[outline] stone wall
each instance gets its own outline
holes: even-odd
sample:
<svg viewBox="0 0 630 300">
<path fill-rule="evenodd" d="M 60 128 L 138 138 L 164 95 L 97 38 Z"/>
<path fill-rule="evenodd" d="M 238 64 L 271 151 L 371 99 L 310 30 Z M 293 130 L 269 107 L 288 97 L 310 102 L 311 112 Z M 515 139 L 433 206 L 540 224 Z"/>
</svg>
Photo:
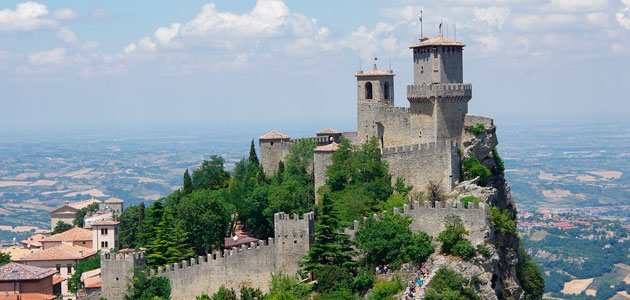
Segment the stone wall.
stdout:
<svg viewBox="0 0 630 300">
<path fill-rule="evenodd" d="M 127 292 L 127 287 L 129 282 L 133 276 L 134 268 L 136 267 L 145 265 L 144 253 L 120 254 L 103 253 L 101 256 L 101 288 L 103 297 L 109 300 L 123 300 Z"/>
<path fill-rule="evenodd" d="M 416 201 L 411 205 L 405 204 L 402 211 L 398 208 L 394 208 L 393 213 L 411 217 L 412 221 L 410 228 L 413 233 L 424 232 L 435 238 L 445 229 L 444 222 L 444 218 L 451 215 L 459 216 L 462 219 L 464 227 L 469 231 L 468 239 L 474 244 L 480 244 L 485 242 L 487 236 L 491 233 L 489 221 L 485 203 L 479 203 L 477 208 L 470 205 L 466 209 L 462 203 L 452 201 L 436 202 L 433 208 L 429 202 L 420 202 Z M 355 220 L 352 228 L 345 228 L 344 232 L 353 238 L 361 223 L 362 222 Z M 381 215 L 375 214 L 373 218 L 380 219 Z"/>
<path fill-rule="evenodd" d="M 460 180 L 460 158 L 457 152 L 458 143 L 449 141 L 419 144 L 382 149 L 382 158 L 389 163 L 389 171 L 392 176 L 392 180 L 394 183 L 397 177 L 401 177 L 405 179 L 405 183 L 413 185 L 415 191 L 425 191 L 427 186 L 430 181 L 436 181 L 440 183 L 444 189 L 450 191 L 455 184 Z"/>
<path fill-rule="evenodd" d="M 278 165 L 280 161 L 284 161 L 285 156 L 289 153 L 292 144 L 289 139 L 278 139 L 274 140 L 259 140 L 260 154 L 260 159 L 264 172 L 268 175 L 272 175 L 276 173 L 278 169 Z"/>
<path fill-rule="evenodd" d="M 325 184 L 327 179 L 326 172 L 328 166 L 332 164 L 332 152 L 328 151 L 314 151 L 314 157 L 313 161 L 314 163 L 314 187 L 315 193 L 316 203 L 319 203 L 320 196 L 318 192 L 318 189 Z"/>
</svg>

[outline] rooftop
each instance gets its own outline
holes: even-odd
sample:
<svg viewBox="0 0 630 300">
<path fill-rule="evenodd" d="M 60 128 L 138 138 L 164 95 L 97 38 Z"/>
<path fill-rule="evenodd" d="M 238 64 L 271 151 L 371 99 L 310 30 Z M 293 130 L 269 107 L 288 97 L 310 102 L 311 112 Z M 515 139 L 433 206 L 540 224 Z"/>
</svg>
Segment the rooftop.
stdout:
<svg viewBox="0 0 630 300">
<path fill-rule="evenodd" d="M 97 199 L 93 198 L 91 199 L 78 202 L 71 203 L 68 205 L 78 210 L 86 207 L 93 203 L 100 203 L 101 201 Z"/>
<path fill-rule="evenodd" d="M 359 77 L 362 76 L 394 76 L 397 74 L 394 74 L 392 70 L 385 71 L 381 70 L 378 70 L 376 64 L 374 64 L 373 69 L 368 71 L 362 72 L 364 71 L 359 71 L 355 76 Z"/>
<path fill-rule="evenodd" d="M 120 223 L 119 221 L 107 220 L 103 220 L 105 221 L 100 221 L 92 224 L 92 226 L 100 226 L 115 225 L 119 225 Z"/>
<path fill-rule="evenodd" d="M 60 244 L 60 245 L 34 253 L 22 258 L 22 261 L 30 261 L 53 260 L 77 260 L 87 258 L 95 254 L 97 252 L 89 248 L 67 244 Z"/>
<path fill-rule="evenodd" d="M 91 230 L 77 227 L 71 229 L 61 233 L 56 234 L 41 240 L 41 242 L 62 242 L 83 241 L 92 240 L 92 234 Z"/>
<path fill-rule="evenodd" d="M 12 247 L 7 247 L 0 249 L 0 252 L 9 254 L 10 255 L 12 260 L 19 260 L 26 256 L 36 252 L 41 251 L 41 248 L 24 248 L 20 246 L 10 246 Z"/>
<path fill-rule="evenodd" d="M 0 300 L 52 300 L 57 298 L 57 296 L 55 295 L 51 295 L 40 293 L 19 293 L 17 294 L 12 294 L 4 295 L 0 296 Z"/>
<path fill-rule="evenodd" d="M 338 144 L 333 142 L 334 143 L 326 144 L 328 145 L 317 146 L 314 150 L 314 151 L 323 152 L 332 152 L 336 151 L 339 147 Z"/>
<path fill-rule="evenodd" d="M 46 235 L 42 234 L 36 234 L 32 236 L 21 241 L 21 243 L 25 245 L 29 245 L 32 247 L 42 247 L 42 245 L 40 241 L 45 238 L 46 238 Z"/>
<path fill-rule="evenodd" d="M 315 133 L 318 134 L 341 134 L 341 132 L 330 128 L 326 128 L 326 129 L 321 130 Z"/>
<path fill-rule="evenodd" d="M 10 281 L 33 280 L 38 280 L 54 275 L 57 271 L 54 269 L 50 269 L 33 266 L 12 262 L 0 266 L 0 281 Z"/>
<path fill-rule="evenodd" d="M 104 201 L 104 203 L 113 204 L 124 203 L 124 200 L 113 197 L 110 198 Z"/>
<path fill-rule="evenodd" d="M 257 242 L 260 240 L 255 238 L 247 236 L 236 236 L 232 238 L 228 237 L 224 239 L 224 244 L 225 248 L 229 248 L 238 247 L 241 245 L 247 245 L 252 242 Z"/>
<path fill-rule="evenodd" d="M 452 40 L 446 37 L 440 35 L 440 36 L 435 37 L 427 39 L 422 39 L 421 38 L 420 43 L 409 46 L 409 48 L 414 48 L 430 46 L 456 46 L 463 47 L 466 45 L 453 40 Z"/>
<path fill-rule="evenodd" d="M 258 138 L 259 140 L 274 139 L 290 139 L 290 137 L 286 135 L 280 133 L 274 130 Z"/>
</svg>

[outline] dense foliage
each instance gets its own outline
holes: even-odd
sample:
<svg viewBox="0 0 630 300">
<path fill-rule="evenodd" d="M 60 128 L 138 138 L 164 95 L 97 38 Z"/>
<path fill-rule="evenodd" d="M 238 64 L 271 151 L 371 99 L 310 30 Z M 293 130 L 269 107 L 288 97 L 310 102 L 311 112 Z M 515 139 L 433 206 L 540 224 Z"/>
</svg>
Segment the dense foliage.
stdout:
<svg viewBox="0 0 630 300">
<path fill-rule="evenodd" d="M 62 221 L 58 221 L 53 229 L 53 230 L 51 233 L 51 235 L 53 235 L 64 232 L 72 228 L 72 225 L 67 224 Z"/>
<path fill-rule="evenodd" d="M 87 260 L 78 263 L 74 265 L 74 272 L 68 280 L 68 287 L 71 292 L 75 294 L 81 287 L 81 276 L 84 272 L 100 268 L 100 253 L 97 252 L 93 257 Z"/>
<path fill-rule="evenodd" d="M 404 285 L 402 281 L 399 277 L 395 277 L 390 281 L 380 281 L 375 284 L 374 288 L 368 296 L 368 300 L 395 300 L 394 295 L 395 295 L 404 289 Z"/>
<path fill-rule="evenodd" d="M 462 165 L 465 177 L 466 180 L 470 180 L 476 178 L 474 177 L 479 177 L 479 182 L 478 182 L 480 186 L 488 186 L 490 182 L 489 181 L 491 174 L 490 170 L 478 161 L 480 160 L 473 156 L 470 158 L 462 160 Z"/>
<path fill-rule="evenodd" d="M 439 234 L 437 240 L 442 243 L 441 249 L 442 253 L 456 255 L 464 259 L 469 259 L 473 257 L 475 253 L 475 249 L 465 237 L 468 233 L 466 229 L 463 226 L 461 219 L 457 216 L 452 215 L 445 219 L 445 225 L 446 229 Z"/>
<path fill-rule="evenodd" d="M 436 273 L 429 283 L 425 292 L 425 299 L 430 300 L 476 300 L 480 299 L 471 285 L 470 287 L 470 281 L 467 285 L 465 278 L 457 272 L 446 267 L 441 267 Z"/>
<path fill-rule="evenodd" d="M 136 269 L 133 277 L 129 285 L 128 291 L 128 295 L 125 296 L 125 300 L 169 300 L 171 292 L 169 278 L 158 276 L 148 277 L 145 271 L 141 269 Z"/>
<path fill-rule="evenodd" d="M 503 234 L 509 234 L 517 236 L 517 219 L 513 218 L 511 212 L 505 208 L 502 212 L 495 206 L 490 207 L 491 217 L 495 232 Z"/>
<path fill-rule="evenodd" d="M 236 292 L 232 289 L 228 289 L 223 286 L 221 286 L 217 292 L 210 297 L 205 293 L 200 296 L 196 297 L 196 300 L 261 300 L 265 299 L 264 295 L 259 289 L 255 289 L 248 287 L 241 287 L 240 292 L 240 297 L 236 297 Z"/>
<path fill-rule="evenodd" d="M 504 172 L 505 168 L 504 163 L 499 154 L 496 148 L 496 146 L 493 150 L 492 155 L 494 162 L 494 166 L 493 171 L 492 169 L 493 174 L 500 174 Z"/>
<path fill-rule="evenodd" d="M 482 123 L 478 123 L 473 127 L 472 132 L 476 135 L 484 133 L 486 130 L 485 125 Z"/>
<path fill-rule="evenodd" d="M 11 262 L 11 255 L 7 253 L 1 252 L 0 253 L 0 266 L 8 263 Z"/>
<path fill-rule="evenodd" d="M 526 300 L 535 300 L 540 299 L 543 294 L 545 287 L 545 281 L 543 277 L 541 272 L 533 259 L 521 248 L 520 251 L 521 259 L 517 268 L 517 276 L 525 293 Z"/>
<path fill-rule="evenodd" d="M 363 254 L 367 263 L 371 266 L 383 265 L 393 263 L 409 262 L 422 263 L 434 252 L 434 248 L 431 244 L 431 238 L 424 231 L 414 235 L 408 227 L 412 220 L 407 217 L 403 217 L 399 215 L 385 215 L 382 220 L 376 220 L 372 218 L 362 223 L 355 236 L 355 242 Z"/>
<path fill-rule="evenodd" d="M 99 202 L 94 202 L 96 203 L 92 203 L 85 207 L 78 210 L 73 221 L 73 226 L 83 228 L 84 226 L 84 219 L 88 212 L 94 212 L 98 210 L 99 208 Z"/>
</svg>

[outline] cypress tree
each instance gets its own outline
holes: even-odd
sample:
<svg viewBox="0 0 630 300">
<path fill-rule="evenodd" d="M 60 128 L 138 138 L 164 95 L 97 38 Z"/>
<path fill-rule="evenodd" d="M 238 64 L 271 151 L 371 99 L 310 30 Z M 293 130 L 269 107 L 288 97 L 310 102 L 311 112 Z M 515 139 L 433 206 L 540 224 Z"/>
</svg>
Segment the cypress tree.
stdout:
<svg viewBox="0 0 630 300">
<path fill-rule="evenodd" d="M 279 186 L 282 183 L 283 179 L 283 175 L 285 170 L 285 166 L 283 161 L 279 161 L 278 165 L 278 169 L 276 177 L 276 181 Z"/>
<path fill-rule="evenodd" d="M 252 138 L 250 149 L 249 158 L 249 162 L 254 164 L 258 166 L 260 165 L 260 163 L 256 153 L 255 144 L 254 146 L 254 141 Z"/>
<path fill-rule="evenodd" d="M 357 267 L 357 262 L 352 261 L 352 257 L 356 256 L 356 252 L 351 248 L 351 243 L 347 234 L 339 233 L 339 222 L 333 210 L 333 205 L 331 200 L 328 195 L 323 196 L 321 213 L 318 217 L 319 222 L 315 227 L 314 240 L 304 261 L 300 263 L 307 271 L 312 272 L 317 270 L 326 265 L 334 265 L 349 268 Z"/>
<path fill-rule="evenodd" d="M 190 177 L 188 169 L 186 169 L 183 179 L 183 189 L 184 195 L 186 195 L 190 194 L 193 190 L 193 182 L 191 177 Z"/>
</svg>

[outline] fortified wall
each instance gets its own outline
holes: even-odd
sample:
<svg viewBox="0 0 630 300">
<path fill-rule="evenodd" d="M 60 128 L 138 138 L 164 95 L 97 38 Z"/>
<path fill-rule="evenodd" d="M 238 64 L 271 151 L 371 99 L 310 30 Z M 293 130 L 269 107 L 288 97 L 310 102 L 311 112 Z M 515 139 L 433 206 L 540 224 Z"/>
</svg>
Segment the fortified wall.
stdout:
<svg viewBox="0 0 630 300">
<path fill-rule="evenodd" d="M 464 226 L 469 233 L 467 237 L 473 244 L 481 244 L 485 242 L 491 233 L 489 221 L 485 203 L 478 203 L 478 206 L 471 204 L 466 208 L 463 203 L 449 200 L 450 201 L 435 202 L 434 206 L 428 201 L 422 202 L 414 201 L 412 205 L 404 204 L 402 211 L 398 208 L 394 208 L 392 212 L 386 212 L 410 217 L 412 221 L 410 228 L 413 233 L 424 232 L 436 239 L 440 233 L 445 230 L 444 219 L 448 216 L 454 215 L 460 217 Z M 355 220 L 352 228 L 345 228 L 344 232 L 354 238 L 355 234 L 359 229 L 362 222 Z M 382 216 L 374 213 L 373 218 L 380 220 Z M 364 217 L 363 222 L 368 219 Z"/>
<path fill-rule="evenodd" d="M 290 216 L 284 213 L 275 213 L 274 218 L 274 237 L 248 245 L 243 245 L 239 248 L 229 249 L 187 260 L 150 271 L 150 276 L 162 276 L 170 279 L 171 293 L 171 299 L 175 300 L 194 299 L 204 293 L 211 295 L 218 291 L 221 286 L 238 290 L 242 286 L 257 288 L 267 293 L 271 275 L 281 272 L 288 274 L 295 274 L 299 268 L 298 264 L 308 252 L 310 245 L 313 241 L 314 223 L 314 213 L 305 213 L 301 219 L 297 214 Z M 129 256 L 102 254 L 103 296 L 109 300 L 121 300 L 125 297 L 128 282 L 133 276 L 134 267 L 145 265 L 143 253 L 135 253 Z"/>
</svg>

